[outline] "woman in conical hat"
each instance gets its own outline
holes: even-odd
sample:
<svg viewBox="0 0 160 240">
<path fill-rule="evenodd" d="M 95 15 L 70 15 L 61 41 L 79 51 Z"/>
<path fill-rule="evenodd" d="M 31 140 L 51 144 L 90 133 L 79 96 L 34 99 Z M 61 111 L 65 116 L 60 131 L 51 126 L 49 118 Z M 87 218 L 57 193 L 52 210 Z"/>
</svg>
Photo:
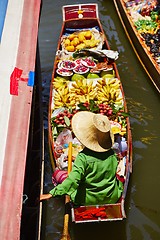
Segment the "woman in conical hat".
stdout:
<svg viewBox="0 0 160 240">
<path fill-rule="evenodd" d="M 73 132 L 78 140 L 84 145 L 84 149 L 80 152 L 78 154 L 74 162 L 72 170 L 66 179 L 62 183 L 58 185 L 54 188 L 47 194 L 43 194 L 40 196 L 40 200 L 48 199 L 52 197 L 69 194 L 71 199 L 75 205 L 91 205 L 112 203 L 116 203 L 121 196 L 123 189 L 123 183 L 119 181 L 116 177 L 116 172 L 118 163 L 117 158 L 112 148 L 114 142 L 114 138 L 113 134 L 111 130 L 111 126 L 107 116 L 102 115 L 93 113 L 86 111 L 80 111 L 73 116 L 72 121 L 72 128 Z"/>
</svg>

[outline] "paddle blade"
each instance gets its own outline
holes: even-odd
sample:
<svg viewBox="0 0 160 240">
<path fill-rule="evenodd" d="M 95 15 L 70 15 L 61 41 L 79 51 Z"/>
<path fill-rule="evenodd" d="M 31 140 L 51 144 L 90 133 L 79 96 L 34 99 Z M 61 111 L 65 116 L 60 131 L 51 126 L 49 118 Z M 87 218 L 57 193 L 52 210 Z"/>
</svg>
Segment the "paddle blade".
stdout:
<svg viewBox="0 0 160 240">
<path fill-rule="evenodd" d="M 59 240 L 71 240 L 69 235 L 62 235 L 61 239 Z"/>
</svg>

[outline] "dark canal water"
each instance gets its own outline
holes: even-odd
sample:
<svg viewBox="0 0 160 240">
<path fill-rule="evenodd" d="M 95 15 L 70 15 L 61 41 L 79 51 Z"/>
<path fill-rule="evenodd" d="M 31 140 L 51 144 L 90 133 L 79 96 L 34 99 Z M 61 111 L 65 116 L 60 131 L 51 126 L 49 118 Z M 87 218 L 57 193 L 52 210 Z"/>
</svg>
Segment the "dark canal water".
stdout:
<svg viewBox="0 0 160 240">
<path fill-rule="evenodd" d="M 151 83 L 138 61 L 127 39 L 120 22 L 113 4 L 112 0 L 98 1 L 93 1 L 53 0 L 43 0 L 43 5 L 39 33 L 39 39 L 41 63 L 42 70 L 43 92 L 44 121 L 45 133 L 45 181 L 44 192 L 48 192 L 52 187 L 51 177 L 52 173 L 49 158 L 47 132 L 47 117 L 49 94 L 49 89 L 53 65 L 58 39 L 60 33 L 62 21 L 62 16 L 61 7 L 66 4 L 87 3 L 98 3 L 99 9 L 99 16 L 105 32 L 108 38 L 111 49 L 119 51 L 119 58 L 117 61 L 117 65 L 123 85 L 127 101 L 128 109 L 131 115 L 130 119 L 133 138 L 133 172 L 130 180 L 126 202 L 126 209 L 127 219 L 122 222 L 111 222 L 103 224 L 85 225 L 78 225 L 74 230 L 72 234 L 74 240 L 86 240 L 90 239 L 95 240 L 111 239 L 118 240 L 156 240 L 160 239 L 160 96 Z M 63 227 L 63 212 L 64 214 L 63 203 L 64 199 L 52 199 L 44 203 L 42 240 L 56 240 L 60 239 Z"/>
</svg>

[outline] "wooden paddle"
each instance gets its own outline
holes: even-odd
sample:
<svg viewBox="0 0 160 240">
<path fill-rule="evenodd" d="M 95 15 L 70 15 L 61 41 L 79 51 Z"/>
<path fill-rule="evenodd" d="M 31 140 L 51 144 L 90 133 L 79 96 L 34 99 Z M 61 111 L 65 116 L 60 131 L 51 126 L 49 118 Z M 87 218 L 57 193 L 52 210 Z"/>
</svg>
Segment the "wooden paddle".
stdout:
<svg viewBox="0 0 160 240">
<path fill-rule="evenodd" d="M 62 240 L 70 240 L 70 236 L 68 231 L 69 215 L 68 211 L 66 212 L 65 213 L 64 218 L 64 222 L 63 233 L 61 239 Z M 68 174 L 69 174 L 72 168 L 72 142 L 69 143 L 68 158 Z M 66 195 L 65 198 L 65 206 L 68 202 L 69 204 L 70 198 L 70 196 Z"/>
</svg>

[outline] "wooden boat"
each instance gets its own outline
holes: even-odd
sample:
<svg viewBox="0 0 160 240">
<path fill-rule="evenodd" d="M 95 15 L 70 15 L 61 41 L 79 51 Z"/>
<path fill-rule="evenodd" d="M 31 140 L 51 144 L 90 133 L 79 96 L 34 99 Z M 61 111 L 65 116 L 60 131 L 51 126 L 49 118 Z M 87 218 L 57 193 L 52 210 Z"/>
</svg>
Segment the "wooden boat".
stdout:
<svg viewBox="0 0 160 240">
<path fill-rule="evenodd" d="M 53 171 L 53 177 L 55 177 L 54 173 L 57 171 L 62 173 L 61 177 L 63 178 L 67 172 L 67 158 L 68 142 L 72 140 L 73 150 L 72 158 L 75 158 L 81 147 L 72 136 L 72 131 L 70 123 L 73 115 L 78 111 L 84 110 L 106 114 L 111 121 L 112 129 L 122 144 L 122 137 L 126 139 L 126 151 L 123 152 L 122 165 L 123 173 L 120 174 L 124 181 L 124 190 L 119 202 L 115 204 L 109 204 L 93 206 L 81 206 L 77 208 L 73 207 L 71 210 L 71 218 L 74 223 L 107 221 L 120 220 L 126 218 L 124 206 L 130 174 L 132 170 L 132 140 L 128 113 L 123 89 L 115 62 L 118 54 L 116 51 L 112 51 L 109 46 L 98 16 L 98 4 L 78 4 L 63 6 L 62 10 L 63 14 L 63 23 L 55 59 L 50 90 L 49 117 L 48 125 L 49 137 L 49 146 Z M 102 101 L 101 96 L 102 90 L 108 88 L 106 95 Z M 99 218 L 92 213 L 100 212 Z M 90 90 L 87 89 L 90 84 Z M 71 44 L 73 40 L 75 44 Z M 107 110 L 103 109 L 107 106 Z"/>
<path fill-rule="evenodd" d="M 39 95 L 41 90 L 40 81 L 40 68 L 37 39 L 38 33 L 38 27 L 41 4 L 41 0 L 16 0 L 12 3 L 5 0 L 0 3 L 1 14 L 0 21 L 0 70 L 1 74 L 0 89 L 0 151 L 0 201 L 1 205 L 0 212 L 0 233 L 1 239 L 36 239 L 40 239 L 41 211 L 42 207 L 41 204 L 35 204 L 35 200 L 39 197 L 42 177 L 41 179 L 42 149 L 42 114 L 39 113 L 42 109 L 42 103 Z"/>
<path fill-rule="evenodd" d="M 114 0 L 114 3 L 118 14 L 127 36 L 136 54 L 142 65 L 155 87 L 160 93 L 160 50 L 159 46 L 160 32 L 160 23 L 158 19 L 158 13 L 160 7 L 158 1 L 142 1 L 140 0 L 136 1 Z"/>
</svg>

